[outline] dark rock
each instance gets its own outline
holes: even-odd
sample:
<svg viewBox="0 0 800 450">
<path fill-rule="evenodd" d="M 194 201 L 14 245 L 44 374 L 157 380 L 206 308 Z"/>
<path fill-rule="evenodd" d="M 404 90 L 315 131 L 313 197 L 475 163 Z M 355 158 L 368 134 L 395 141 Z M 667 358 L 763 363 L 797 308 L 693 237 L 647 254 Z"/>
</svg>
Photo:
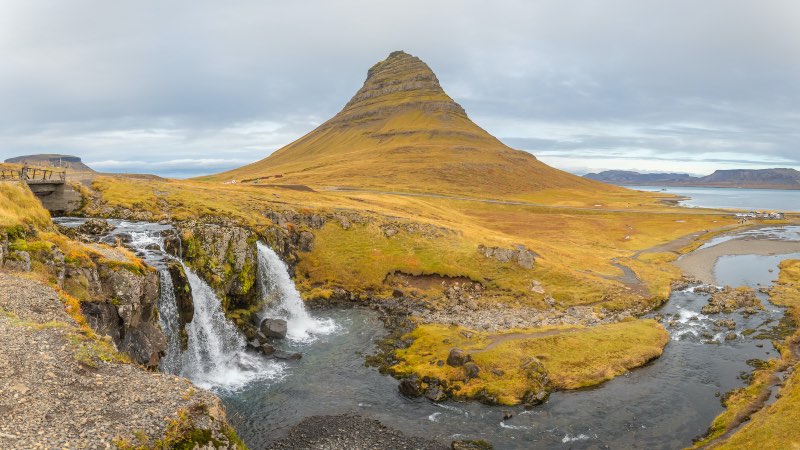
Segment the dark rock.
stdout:
<svg viewBox="0 0 800 450">
<path fill-rule="evenodd" d="M 425 392 L 425 397 L 432 401 L 437 402 L 444 401 L 447 397 L 446 393 L 441 384 L 436 380 L 432 380 L 429 384 Z"/>
<path fill-rule="evenodd" d="M 292 358 L 288 357 L 286 358 L 282 358 L 282 356 L 291 356 L 286 352 L 281 352 L 279 356 L 275 354 L 279 351 L 275 347 L 269 344 L 263 344 L 258 347 L 261 353 L 267 356 L 274 356 L 279 359 L 296 359 L 300 359 L 301 355 L 298 353 L 296 358 Z"/>
<path fill-rule="evenodd" d="M 182 244 L 180 239 L 176 232 L 169 230 L 169 232 L 164 235 L 163 240 L 164 250 L 168 253 L 174 256 L 178 257 L 182 257 Z"/>
<path fill-rule="evenodd" d="M 282 351 L 284 350 L 274 350 L 272 356 L 277 359 L 288 360 L 298 360 L 302 358 L 302 354 L 301 353 Z M 265 346 L 262 346 L 262 351 L 268 351 L 268 349 L 265 349 L 266 344 Z"/>
<path fill-rule="evenodd" d="M 309 252 L 313 250 L 314 242 L 314 236 L 311 232 L 307 231 L 302 231 L 298 234 L 297 241 L 297 246 L 301 252 Z"/>
<path fill-rule="evenodd" d="M 194 314 L 194 306 L 192 293 L 188 278 L 181 264 L 176 261 L 172 261 L 166 266 L 172 282 L 172 286 L 160 286 L 161 289 L 167 289 L 172 288 L 174 293 L 177 307 L 179 328 L 181 331 L 181 338 L 182 348 L 185 349 L 188 343 L 188 336 L 185 329 L 188 324 L 192 322 Z M 162 282 L 166 280 L 163 276 Z"/>
<path fill-rule="evenodd" d="M 280 319 L 266 319 L 261 322 L 260 329 L 261 333 L 268 338 L 283 339 L 286 337 L 287 329 L 287 324 L 286 320 Z"/>
<path fill-rule="evenodd" d="M 407 397 L 415 398 L 420 397 L 423 393 L 421 383 L 418 376 L 414 374 L 409 377 L 403 380 L 399 383 L 398 388 L 401 394 Z"/>
<path fill-rule="evenodd" d="M 737 338 L 737 334 L 735 332 L 731 332 L 727 334 L 726 333 L 725 340 L 728 341 L 734 340 Z"/>
<path fill-rule="evenodd" d="M 482 440 L 456 440 L 451 442 L 451 450 L 493 450 L 494 447 L 486 441 Z"/>
<path fill-rule="evenodd" d="M 471 361 L 471 356 L 463 350 L 457 348 L 453 348 L 450 352 L 447 359 L 447 364 L 451 366 L 457 367 L 462 366 L 467 362 Z"/>
<path fill-rule="evenodd" d="M 467 362 L 464 366 L 467 378 L 469 379 L 478 377 L 480 370 L 478 366 L 473 362 Z"/>
</svg>

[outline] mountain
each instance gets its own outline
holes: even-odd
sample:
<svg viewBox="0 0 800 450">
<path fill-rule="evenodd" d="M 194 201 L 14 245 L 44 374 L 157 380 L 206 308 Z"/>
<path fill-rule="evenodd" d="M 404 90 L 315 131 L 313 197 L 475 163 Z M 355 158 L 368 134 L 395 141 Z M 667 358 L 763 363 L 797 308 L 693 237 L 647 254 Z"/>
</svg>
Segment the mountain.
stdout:
<svg viewBox="0 0 800 450">
<path fill-rule="evenodd" d="M 800 189 L 800 171 L 789 168 L 776 168 L 772 169 L 750 169 L 718 170 L 710 175 L 699 177 L 694 177 L 686 174 L 664 173 L 658 173 L 644 174 L 635 172 L 611 170 L 598 173 L 590 173 L 583 176 L 586 178 L 611 184 L 626 185 L 683 186 L 749 188 L 796 189 Z"/>
<path fill-rule="evenodd" d="M 557 188 L 571 188 L 603 192 L 609 190 L 608 186 L 549 167 L 529 153 L 511 149 L 471 121 L 464 109 L 444 92 L 435 74 L 422 60 L 399 50 L 369 69 L 366 80 L 361 88 L 339 113 L 306 135 L 259 161 L 237 169 L 200 179 L 227 182 L 304 185 L 322 187 L 362 188 L 411 192 L 431 192 L 480 196 L 519 197 L 531 192 Z"/>
<path fill-rule="evenodd" d="M 688 182 L 697 179 L 691 175 L 676 173 L 647 173 L 643 174 L 638 172 L 617 170 L 610 170 L 599 173 L 590 173 L 583 176 L 587 178 L 607 183 L 622 185 L 636 185 L 659 184 L 678 182 Z"/>
<path fill-rule="evenodd" d="M 83 163 L 80 157 L 68 155 L 56 154 L 34 154 L 15 157 L 6 159 L 4 163 L 23 164 L 27 164 L 32 166 L 61 167 L 69 169 L 75 172 L 96 172 L 92 169 Z"/>
</svg>

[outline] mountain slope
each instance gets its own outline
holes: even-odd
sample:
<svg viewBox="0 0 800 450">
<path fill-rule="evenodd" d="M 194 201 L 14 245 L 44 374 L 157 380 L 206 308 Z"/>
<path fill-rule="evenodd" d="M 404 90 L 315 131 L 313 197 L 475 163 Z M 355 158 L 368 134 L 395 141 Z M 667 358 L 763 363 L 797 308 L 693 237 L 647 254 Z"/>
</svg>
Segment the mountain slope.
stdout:
<svg viewBox="0 0 800 450">
<path fill-rule="evenodd" d="M 419 59 L 403 52 L 394 52 L 372 67 L 363 86 L 338 114 L 306 135 L 262 160 L 234 170 L 202 179 L 220 181 L 254 182 L 269 184 L 301 184 L 320 187 L 330 186 L 400 191 L 460 194 L 487 197 L 522 197 L 527 193 L 556 188 L 570 188 L 595 191 L 620 191 L 616 188 L 578 177 L 545 165 L 529 153 L 511 149 L 472 122 L 464 110 L 444 92 L 434 74 L 426 64 Z"/>
<path fill-rule="evenodd" d="M 712 174 L 701 177 L 694 177 L 686 174 L 664 173 L 657 173 L 643 174 L 639 172 L 611 170 L 598 173 L 590 173 L 583 176 L 586 178 L 619 185 L 688 186 L 751 188 L 800 189 L 800 171 L 788 168 L 776 168 L 772 169 L 751 169 L 717 170 Z"/>
</svg>

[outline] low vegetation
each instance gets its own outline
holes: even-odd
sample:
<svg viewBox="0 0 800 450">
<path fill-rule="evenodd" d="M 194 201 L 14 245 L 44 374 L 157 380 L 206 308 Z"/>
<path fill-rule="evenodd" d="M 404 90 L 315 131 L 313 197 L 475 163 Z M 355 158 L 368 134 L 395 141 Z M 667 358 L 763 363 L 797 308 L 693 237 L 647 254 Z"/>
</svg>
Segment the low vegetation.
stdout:
<svg viewBox="0 0 800 450">
<path fill-rule="evenodd" d="M 546 390 L 575 389 L 599 384 L 660 356 L 669 338 L 663 327 L 653 320 L 633 320 L 593 327 L 565 326 L 515 330 L 494 334 L 474 331 L 454 326 L 438 325 L 421 325 L 405 338 L 414 340 L 410 347 L 395 352 L 399 363 L 390 369 L 396 374 L 405 377 L 415 374 L 422 379 L 431 378 L 445 381 L 457 398 L 478 399 L 509 405 L 523 403 L 527 393 L 540 389 L 544 378 L 549 379 Z M 479 370 L 477 376 L 469 377 L 464 367 L 447 365 L 449 353 L 455 347 L 469 354 Z"/>
</svg>

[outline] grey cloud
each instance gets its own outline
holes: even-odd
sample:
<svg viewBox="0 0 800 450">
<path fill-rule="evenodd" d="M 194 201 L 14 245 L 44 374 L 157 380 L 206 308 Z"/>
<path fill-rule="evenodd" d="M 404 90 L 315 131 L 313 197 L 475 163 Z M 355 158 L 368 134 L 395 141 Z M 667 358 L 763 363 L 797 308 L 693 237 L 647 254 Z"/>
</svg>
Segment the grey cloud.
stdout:
<svg viewBox="0 0 800 450">
<path fill-rule="evenodd" d="M 715 163 L 781 161 L 799 168 L 800 112 L 800 27 L 796 26 L 800 3 L 790 0 L 753 1 L 729 0 L 650 2 L 626 0 L 554 2 L 500 1 L 406 1 L 400 6 L 364 0 L 284 2 L 255 0 L 223 3 L 207 0 L 112 2 L 98 0 L 50 1 L 6 0 L 0 8 L 0 158 L 36 151 L 62 151 L 81 155 L 88 161 L 132 161 L 124 170 L 169 173 L 160 162 L 178 160 L 254 161 L 292 141 L 338 111 L 360 86 L 369 67 L 395 49 L 410 51 L 430 64 L 447 90 L 480 125 L 514 147 L 533 151 L 561 151 L 564 157 L 592 156 L 592 164 L 600 164 L 600 156 L 641 158 L 646 170 L 647 159 L 689 152 Z M 196 166 L 181 176 L 219 170 L 222 166 Z M 746 158 L 713 155 L 746 154 Z"/>
</svg>

